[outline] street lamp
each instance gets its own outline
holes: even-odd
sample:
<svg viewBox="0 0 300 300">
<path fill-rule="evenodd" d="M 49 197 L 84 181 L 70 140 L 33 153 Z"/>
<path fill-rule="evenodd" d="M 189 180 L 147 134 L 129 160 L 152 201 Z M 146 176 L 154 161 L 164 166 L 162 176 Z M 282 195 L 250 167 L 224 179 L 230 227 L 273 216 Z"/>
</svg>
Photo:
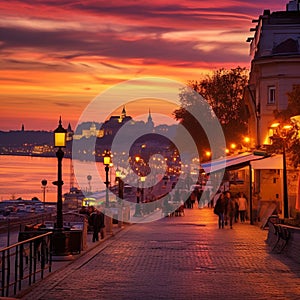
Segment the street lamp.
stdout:
<svg viewBox="0 0 300 300">
<path fill-rule="evenodd" d="M 62 186 L 64 183 L 62 180 L 62 160 L 64 156 L 64 152 L 63 152 L 62 148 L 66 147 L 66 140 L 67 130 L 62 127 L 62 122 L 60 116 L 58 128 L 54 130 L 54 147 L 58 148 L 56 155 L 58 162 L 57 181 L 53 182 L 54 185 L 57 185 L 57 217 L 56 228 L 62 230 L 63 228 L 63 223 L 62 202 Z"/>
<path fill-rule="evenodd" d="M 111 157 L 108 151 L 106 151 L 103 162 L 105 166 L 106 180 L 104 183 L 105 183 L 106 187 L 106 199 L 105 206 L 108 207 L 109 207 L 109 197 L 108 190 L 110 182 L 109 181 L 109 167 L 111 163 Z"/>
<path fill-rule="evenodd" d="M 141 201 L 143 204 L 144 198 L 144 183 L 146 179 L 146 177 L 145 176 L 141 176 L 140 180 L 141 180 L 142 185 L 141 196 Z"/>
<path fill-rule="evenodd" d="M 123 201 L 122 201 L 124 197 L 123 191 L 124 189 L 124 183 L 122 179 L 123 179 L 123 172 L 122 172 L 117 168 L 115 172 L 116 180 L 117 183 L 118 181 L 118 200 L 119 204 L 118 217 L 118 227 L 120 227 L 121 228 L 123 224 Z"/>
<path fill-rule="evenodd" d="M 48 180 L 44 179 L 41 181 L 43 192 L 43 208 L 45 212 L 45 203 L 46 193 L 47 181 Z"/>
<path fill-rule="evenodd" d="M 287 175 L 286 154 L 286 141 L 288 132 L 291 128 L 293 126 L 289 125 L 285 125 L 280 128 L 280 123 L 276 123 L 271 126 L 273 128 L 277 128 L 276 134 L 272 136 L 273 140 L 279 139 L 282 143 L 282 150 L 283 170 L 283 202 L 284 218 L 289 218 L 289 211 L 288 190 Z"/>
<path fill-rule="evenodd" d="M 289 210 L 288 193 L 287 174 L 286 155 L 286 141 L 288 130 L 292 129 L 291 128 L 291 125 L 286 125 L 282 127 L 281 137 L 283 141 L 282 145 L 283 155 L 283 192 L 284 212 L 284 218 L 289 218 Z"/>
<path fill-rule="evenodd" d="M 92 191 L 91 187 L 91 183 L 92 177 L 91 175 L 87 175 L 87 177 L 89 188 L 88 192 L 90 195 Z"/>
<path fill-rule="evenodd" d="M 206 150 L 205 155 L 207 158 L 208 160 L 212 155 L 211 151 L 207 151 Z"/>
<path fill-rule="evenodd" d="M 105 166 L 106 181 L 104 182 L 106 186 L 106 190 L 105 211 L 105 223 L 106 231 L 109 235 L 113 235 L 112 226 L 112 218 L 108 215 L 110 214 L 109 203 L 109 183 L 110 185 L 109 176 L 109 167 L 111 163 L 111 156 L 109 151 L 107 149 L 103 158 L 103 163 Z"/>
<path fill-rule="evenodd" d="M 231 151 L 235 151 L 235 150 L 237 146 L 235 143 L 231 143 L 230 148 L 233 150 Z"/>
<path fill-rule="evenodd" d="M 113 166 L 114 166 L 112 162 L 111 161 L 109 165 L 110 169 L 109 175 L 110 177 L 110 185 L 111 187 L 112 179 L 112 170 Z"/>
<path fill-rule="evenodd" d="M 64 183 L 62 179 L 62 160 L 64 156 L 64 152 L 63 152 L 62 148 L 66 147 L 66 140 L 67 130 L 62 127 L 61 116 L 59 122 L 59 126 L 54 131 L 54 147 L 58 148 L 56 155 L 58 162 L 57 181 L 52 183 L 57 186 L 57 216 L 52 241 L 52 249 L 55 259 L 60 260 L 67 260 L 72 259 L 72 255 L 70 255 L 69 240 L 71 234 L 64 232 L 63 223 L 62 198 L 62 186 Z"/>
<path fill-rule="evenodd" d="M 246 136 L 247 137 L 244 137 L 243 141 L 245 145 L 246 149 L 246 151 L 250 151 L 251 145 L 250 144 L 251 140 L 250 137 Z"/>
<path fill-rule="evenodd" d="M 123 183 L 122 176 L 123 178 L 123 173 L 117 168 L 115 173 L 116 177 L 116 182 L 118 182 L 118 196 L 120 200 L 121 198 L 120 202 L 123 198 Z"/>
<path fill-rule="evenodd" d="M 287 179 L 287 175 L 286 158 L 286 151 L 285 138 L 283 138 L 283 143 L 282 147 L 283 153 L 283 190 L 283 195 L 284 213 L 284 218 L 288 218 L 289 217 L 289 213 L 288 194 Z"/>
<path fill-rule="evenodd" d="M 137 189 L 136 196 L 136 205 L 135 210 L 134 217 L 140 217 L 142 216 L 141 211 L 140 203 L 141 193 L 139 186 Z"/>
</svg>

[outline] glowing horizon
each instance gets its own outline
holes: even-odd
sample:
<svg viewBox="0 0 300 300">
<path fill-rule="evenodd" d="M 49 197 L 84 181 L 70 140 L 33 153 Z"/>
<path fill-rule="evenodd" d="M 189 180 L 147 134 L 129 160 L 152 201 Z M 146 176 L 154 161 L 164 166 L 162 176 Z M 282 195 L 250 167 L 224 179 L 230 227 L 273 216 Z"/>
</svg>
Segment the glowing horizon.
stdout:
<svg viewBox="0 0 300 300">
<path fill-rule="evenodd" d="M 73 128 L 86 106 L 100 93 L 116 84 L 130 79 L 144 77 L 163 77 L 185 83 L 189 80 L 197 80 L 216 69 L 223 68 L 250 67 L 249 46 L 245 41 L 247 37 L 253 35 L 249 31 L 252 19 L 256 19 L 266 9 L 273 11 L 285 9 L 283 1 L 254 1 L 247 3 L 238 0 L 216 1 L 180 1 L 155 0 L 138 3 L 134 1 L 116 1 L 112 3 L 90 0 L 73 2 L 68 0 L 46 2 L 29 0 L 24 1 L 14 0 L 12 1 L 0 1 L 0 44 L 1 50 L 0 57 L 1 65 L 0 76 L 2 117 L 0 121 L 0 130 L 19 130 L 23 123 L 28 130 L 51 130 L 56 128 L 58 117 L 62 115 L 64 123 L 71 123 Z M 128 110 L 128 114 L 147 114 L 149 107 L 140 106 Z M 161 113 L 171 115 L 170 107 L 160 107 Z"/>
</svg>

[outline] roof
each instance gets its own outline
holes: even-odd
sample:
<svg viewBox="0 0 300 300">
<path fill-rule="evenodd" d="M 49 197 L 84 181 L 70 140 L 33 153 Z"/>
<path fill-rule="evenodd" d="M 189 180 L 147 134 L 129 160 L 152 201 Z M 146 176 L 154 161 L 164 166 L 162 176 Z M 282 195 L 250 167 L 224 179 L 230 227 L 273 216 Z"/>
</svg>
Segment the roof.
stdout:
<svg viewBox="0 0 300 300">
<path fill-rule="evenodd" d="M 276 155 L 269 157 L 262 160 L 250 162 L 253 169 L 270 169 L 268 170 L 275 169 L 283 169 L 283 166 L 282 155 Z"/>
<path fill-rule="evenodd" d="M 223 170 L 225 169 L 228 170 L 238 169 L 246 166 L 250 164 L 251 161 L 263 159 L 264 157 L 265 156 L 258 155 L 251 153 L 247 152 L 238 155 L 226 157 L 221 159 L 215 160 L 208 163 L 201 164 L 201 166 L 204 170 L 206 173 L 210 173 Z"/>
</svg>

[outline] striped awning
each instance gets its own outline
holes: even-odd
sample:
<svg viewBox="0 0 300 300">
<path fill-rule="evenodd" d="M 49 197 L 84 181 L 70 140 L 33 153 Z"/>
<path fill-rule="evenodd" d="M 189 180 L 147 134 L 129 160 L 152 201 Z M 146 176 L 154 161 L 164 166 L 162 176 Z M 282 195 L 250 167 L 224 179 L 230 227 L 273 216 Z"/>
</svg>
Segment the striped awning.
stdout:
<svg viewBox="0 0 300 300">
<path fill-rule="evenodd" d="M 255 161 L 251 162 L 251 165 L 253 169 L 283 169 L 283 158 L 281 154 L 280 155 L 276 155 L 263 159 L 265 160 L 259 161 Z"/>
<path fill-rule="evenodd" d="M 211 173 L 222 170 L 226 169 L 227 170 L 232 170 L 241 168 L 246 166 L 250 164 L 251 161 L 263 159 L 265 158 L 264 156 L 255 154 L 253 153 L 246 152 L 238 155 L 232 156 L 228 156 L 224 158 L 220 159 L 214 160 L 208 163 L 201 164 L 201 166 L 204 170 L 207 173 Z"/>
</svg>

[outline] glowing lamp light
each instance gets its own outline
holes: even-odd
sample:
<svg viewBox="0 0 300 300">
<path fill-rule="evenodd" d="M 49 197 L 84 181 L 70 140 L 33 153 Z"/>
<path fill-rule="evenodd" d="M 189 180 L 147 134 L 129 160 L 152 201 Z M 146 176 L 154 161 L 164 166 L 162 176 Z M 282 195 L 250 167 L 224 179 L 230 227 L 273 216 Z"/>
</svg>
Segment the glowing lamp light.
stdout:
<svg viewBox="0 0 300 300">
<path fill-rule="evenodd" d="M 146 178 L 145 176 L 141 176 L 140 178 L 141 182 L 145 182 Z"/>
<path fill-rule="evenodd" d="M 211 156 L 211 152 L 210 151 L 206 151 L 206 153 L 205 153 L 207 157 L 210 157 Z"/>
<path fill-rule="evenodd" d="M 244 140 L 245 143 L 249 143 L 250 142 L 250 138 L 249 137 L 245 137 Z"/>
<path fill-rule="evenodd" d="M 283 128 L 285 130 L 290 130 L 292 127 L 292 125 L 284 125 Z"/>
<path fill-rule="evenodd" d="M 59 125 L 54 131 L 54 146 L 57 147 L 66 147 L 66 140 L 67 130 L 62 127 L 62 125 L 61 116 L 59 120 Z"/>
<path fill-rule="evenodd" d="M 272 125 L 269 127 L 274 128 L 275 128 L 279 127 L 280 123 L 277 122 L 277 123 L 270 124 Z"/>
<path fill-rule="evenodd" d="M 117 168 L 115 172 L 115 174 L 117 178 L 121 178 L 122 176 L 122 172 Z"/>
<path fill-rule="evenodd" d="M 111 163 L 111 157 L 107 151 L 106 154 L 105 154 L 103 162 L 105 166 L 109 166 Z"/>
</svg>

